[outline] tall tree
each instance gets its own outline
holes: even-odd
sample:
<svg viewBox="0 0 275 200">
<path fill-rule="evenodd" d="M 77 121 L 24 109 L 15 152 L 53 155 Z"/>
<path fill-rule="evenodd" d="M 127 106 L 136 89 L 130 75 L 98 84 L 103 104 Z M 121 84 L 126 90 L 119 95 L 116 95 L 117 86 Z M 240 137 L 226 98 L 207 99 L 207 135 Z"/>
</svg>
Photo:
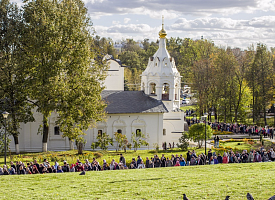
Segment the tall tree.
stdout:
<svg viewBox="0 0 275 200">
<path fill-rule="evenodd" d="M 18 137 L 19 133 L 20 123 L 23 122 L 25 123 L 33 120 L 31 109 L 32 107 L 28 100 L 28 95 L 30 87 L 25 80 L 27 76 L 26 71 L 21 63 L 22 49 L 22 45 L 20 39 L 24 25 L 22 19 L 22 13 L 19 9 L 15 3 L 11 3 L 7 0 L 0 1 L 0 36 L 1 34 L 0 41 L 0 98 L 2 105 L 0 105 L 0 110 L 4 111 L 5 110 L 10 113 L 8 123 L 9 121 L 8 132 L 13 136 L 17 155 L 19 152 L 19 141 Z"/>
<path fill-rule="evenodd" d="M 236 79 L 238 89 L 236 90 L 236 94 L 235 103 L 233 104 L 235 113 L 234 114 L 234 121 L 236 122 L 241 119 L 241 122 L 245 123 L 246 113 L 247 107 L 249 107 L 251 103 L 250 94 L 250 90 L 247 83 L 246 79 L 246 75 L 248 71 L 249 67 L 252 63 L 254 59 L 254 51 L 249 50 L 247 51 L 241 52 L 240 49 L 236 49 L 233 53 L 238 63 L 238 67 L 236 68 L 235 77 L 235 81 Z"/>
<path fill-rule="evenodd" d="M 273 93 L 271 89 L 273 84 L 273 77 L 274 71 L 272 67 L 273 63 L 272 56 L 271 52 L 267 49 L 266 45 L 262 44 L 258 44 L 255 56 L 254 63 L 253 63 L 255 68 L 259 70 L 257 75 L 258 77 L 259 91 L 258 96 L 259 94 L 259 100 L 260 109 L 262 112 L 264 116 L 264 124 L 267 125 L 266 116 L 266 108 L 268 104 L 272 99 L 273 97 Z"/>
<path fill-rule="evenodd" d="M 234 106 L 233 106 L 235 101 L 234 99 L 235 97 L 237 86 L 235 78 L 235 74 L 237 66 L 237 63 L 235 58 L 231 50 L 232 49 L 224 49 L 220 48 L 215 56 L 214 63 L 216 69 L 216 73 L 218 77 L 216 83 L 215 83 L 218 87 L 217 86 L 217 91 L 219 95 L 219 107 L 218 111 L 221 117 L 222 115 L 223 117 L 224 122 L 231 121 L 233 120 Z"/>
<path fill-rule="evenodd" d="M 33 88 L 31 95 L 33 102 L 37 107 L 37 111 L 43 115 L 42 129 L 43 139 L 42 141 L 43 145 L 42 150 L 47 152 L 47 145 L 49 130 L 48 120 L 52 112 L 56 110 L 59 115 L 58 122 L 65 136 L 75 138 L 82 134 L 85 129 L 92 125 L 97 121 L 102 119 L 104 106 L 100 96 L 102 89 L 99 82 L 104 79 L 100 74 L 103 69 L 99 63 L 100 57 L 93 56 L 91 46 L 91 34 L 89 31 L 91 24 L 90 20 L 87 16 L 87 10 L 81 0 L 64 0 L 60 1 L 50 0 L 31 0 L 26 2 L 24 9 L 25 27 L 23 40 L 25 45 L 24 49 L 26 53 L 24 63 L 28 68 L 30 75 L 28 81 L 32 84 Z"/>
</svg>

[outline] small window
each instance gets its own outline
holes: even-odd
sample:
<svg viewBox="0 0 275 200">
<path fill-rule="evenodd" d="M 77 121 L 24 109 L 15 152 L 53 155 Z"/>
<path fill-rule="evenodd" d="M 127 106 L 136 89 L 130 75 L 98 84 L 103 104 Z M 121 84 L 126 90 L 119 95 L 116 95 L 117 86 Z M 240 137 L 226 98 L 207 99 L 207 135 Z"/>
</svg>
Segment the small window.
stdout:
<svg viewBox="0 0 275 200">
<path fill-rule="evenodd" d="M 157 66 L 157 63 L 154 65 Z"/>
<path fill-rule="evenodd" d="M 98 136 L 100 136 L 101 138 L 103 131 L 102 130 L 98 130 Z"/>
<path fill-rule="evenodd" d="M 141 136 L 141 129 L 136 129 L 136 136 L 139 137 Z"/>
<path fill-rule="evenodd" d="M 167 63 L 165 63 L 165 66 L 167 66 Z"/>
<path fill-rule="evenodd" d="M 122 133 L 122 131 L 123 130 L 119 129 L 118 128 L 117 133 Z"/>
<path fill-rule="evenodd" d="M 163 129 L 163 134 L 165 137 L 166 133 L 166 129 Z"/>
<path fill-rule="evenodd" d="M 60 135 L 60 133 L 59 126 L 55 126 L 54 129 L 54 135 Z"/>
</svg>

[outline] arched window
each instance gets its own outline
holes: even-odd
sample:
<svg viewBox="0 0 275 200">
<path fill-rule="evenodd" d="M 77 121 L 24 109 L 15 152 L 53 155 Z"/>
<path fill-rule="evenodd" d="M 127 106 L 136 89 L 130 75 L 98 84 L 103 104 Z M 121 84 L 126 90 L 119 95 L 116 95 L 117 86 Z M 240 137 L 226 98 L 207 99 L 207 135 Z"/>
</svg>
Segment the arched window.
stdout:
<svg viewBox="0 0 275 200">
<path fill-rule="evenodd" d="M 118 128 L 117 133 L 122 133 L 122 131 L 123 130 L 119 129 Z"/>
<path fill-rule="evenodd" d="M 139 137 L 141 136 L 141 129 L 136 129 L 136 136 Z"/>
<path fill-rule="evenodd" d="M 155 95 L 156 93 L 156 84 L 154 83 L 150 83 L 150 94 Z"/>
<path fill-rule="evenodd" d="M 163 85 L 162 96 L 162 100 L 169 100 L 169 88 L 170 90 L 169 85 L 168 83 L 164 83 Z"/>
</svg>

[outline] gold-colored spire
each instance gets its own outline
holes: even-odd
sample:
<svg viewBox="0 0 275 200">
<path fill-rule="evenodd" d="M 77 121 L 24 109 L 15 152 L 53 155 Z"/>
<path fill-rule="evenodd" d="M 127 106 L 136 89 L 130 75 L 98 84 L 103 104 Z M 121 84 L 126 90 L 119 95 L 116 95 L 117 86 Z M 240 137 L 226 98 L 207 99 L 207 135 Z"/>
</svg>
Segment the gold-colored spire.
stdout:
<svg viewBox="0 0 275 200">
<path fill-rule="evenodd" d="M 162 28 L 159 32 L 159 33 L 160 38 L 165 38 L 167 34 L 165 30 L 164 29 L 164 16 L 162 16 Z"/>
</svg>

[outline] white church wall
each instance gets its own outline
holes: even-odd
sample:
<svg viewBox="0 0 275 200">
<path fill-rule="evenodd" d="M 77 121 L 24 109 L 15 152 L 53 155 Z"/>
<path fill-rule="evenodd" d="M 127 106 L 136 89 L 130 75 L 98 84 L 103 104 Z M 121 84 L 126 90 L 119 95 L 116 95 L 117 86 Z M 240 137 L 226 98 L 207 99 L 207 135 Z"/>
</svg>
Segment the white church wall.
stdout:
<svg viewBox="0 0 275 200">
<path fill-rule="evenodd" d="M 131 135 L 133 131 L 135 133 L 137 129 L 140 129 L 142 133 L 149 134 L 149 140 L 148 138 L 149 147 L 143 147 L 140 149 L 152 149 L 155 143 L 161 144 L 162 142 L 163 117 L 163 113 L 133 113 L 129 114 L 108 114 L 106 123 L 107 125 L 106 130 L 105 128 L 107 134 L 114 138 L 114 134 L 119 128 L 122 132 L 122 134 L 125 134 L 129 142 L 131 141 Z M 94 133 L 94 137 L 92 141 L 90 141 L 90 144 L 85 145 L 85 149 L 90 147 L 92 142 L 96 142 L 96 138 L 99 128 L 95 128 L 93 129 Z M 114 146 L 109 146 L 109 149 L 115 149 L 116 144 L 114 141 Z"/>
<path fill-rule="evenodd" d="M 163 129 L 167 129 L 165 131 L 166 134 L 163 137 L 163 142 L 170 143 L 172 144 L 174 142 L 175 144 L 179 142 L 178 140 L 181 136 L 184 129 L 184 124 L 186 123 L 184 120 L 184 112 L 170 112 L 168 113 L 164 113 L 163 125 Z"/>
<path fill-rule="evenodd" d="M 106 122 L 98 122 L 97 127 L 88 129 L 85 133 L 84 140 L 85 138 L 86 142 L 84 149 L 87 150 L 91 150 L 91 143 L 96 142 L 96 138 L 99 130 L 108 134 L 114 139 L 114 133 L 119 129 L 121 129 L 123 134 L 126 134 L 128 141 L 131 142 L 131 133 L 139 129 L 144 133 L 149 135 L 148 142 L 150 147 L 144 146 L 139 149 L 150 149 L 154 148 L 154 143 L 162 144 L 163 117 L 163 113 L 133 113 L 129 114 L 107 114 Z M 19 147 L 21 152 L 42 152 L 42 134 L 40 133 L 38 134 L 39 125 L 42 124 L 42 115 L 38 113 L 35 113 L 36 122 L 33 122 L 25 124 L 21 124 L 21 129 L 19 137 Z M 70 150 L 70 144 L 68 138 L 63 138 L 61 131 L 59 135 L 55 135 L 54 129 L 55 125 L 54 121 L 56 118 L 56 114 L 53 113 L 49 121 L 48 151 L 55 151 Z M 11 151 L 14 152 L 15 148 L 14 142 L 12 137 L 10 137 L 11 141 L 10 146 Z M 109 147 L 110 151 L 115 149 L 115 145 Z M 74 145 L 75 149 L 77 147 Z"/>
<path fill-rule="evenodd" d="M 41 152 L 42 150 L 42 133 L 38 131 L 43 119 L 41 114 L 34 111 L 34 114 L 35 122 L 30 122 L 25 124 L 21 123 L 20 126 L 21 126 L 20 130 L 19 139 L 19 148 L 22 153 L 22 151 L 29 152 Z M 54 134 L 54 129 L 55 125 L 54 120 L 56 119 L 56 115 L 57 114 L 53 113 L 50 118 L 49 121 L 49 125 L 48 146 L 48 150 L 51 151 L 65 150 L 69 150 L 69 140 L 66 138 L 62 138 L 62 134 L 61 132 L 59 136 Z M 11 151 L 14 153 L 15 149 L 14 141 L 12 136 L 10 136 L 11 141 L 10 146 Z"/>
<path fill-rule="evenodd" d="M 108 60 L 107 63 L 109 66 L 109 68 L 107 72 L 107 76 L 104 82 L 105 90 L 124 90 L 124 67 L 120 67 L 122 66 L 117 62 L 114 60 Z"/>
</svg>

